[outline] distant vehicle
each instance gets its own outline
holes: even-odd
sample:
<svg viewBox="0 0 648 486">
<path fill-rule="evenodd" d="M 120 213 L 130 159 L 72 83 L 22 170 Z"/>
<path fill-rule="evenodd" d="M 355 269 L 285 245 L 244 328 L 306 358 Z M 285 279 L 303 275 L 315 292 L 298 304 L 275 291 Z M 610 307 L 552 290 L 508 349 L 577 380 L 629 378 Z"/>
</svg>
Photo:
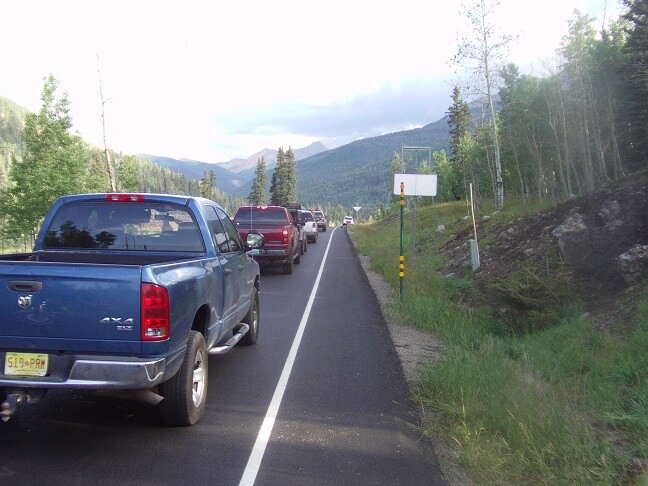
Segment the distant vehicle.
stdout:
<svg viewBox="0 0 648 486">
<path fill-rule="evenodd" d="M 305 223 L 304 217 L 302 213 L 301 204 L 297 203 L 295 204 L 286 204 L 285 206 L 289 211 L 293 219 L 294 224 L 298 230 L 299 234 L 300 248 L 300 254 L 303 254 L 307 252 L 307 245 L 308 241 L 306 232 Z"/>
<path fill-rule="evenodd" d="M 343 220 L 343 221 L 342 225 L 345 226 L 354 224 L 354 220 L 352 216 L 345 216 Z"/>
<path fill-rule="evenodd" d="M 281 263 L 283 267 L 283 274 L 293 274 L 293 266 L 300 263 L 301 259 L 299 231 L 294 224 L 289 210 L 282 206 L 241 206 L 237 211 L 233 220 L 235 226 L 242 238 L 251 233 L 258 233 L 264 236 L 264 245 L 255 252 L 254 259 L 260 264 Z"/>
<path fill-rule="evenodd" d="M 317 224 L 311 211 L 309 210 L 302 210 L 303 217 L 305 222 L 304 225 L 304 229 L 308 242 L 313 243 L 317 243 L 318 233 L 318 229 Z"/>
<path fill-rule="evenodd" d="M 326 216 L 321 210 L 313 210 L 312 212 L 314 217 L 317 224 L 318 229 L 320 229 L 325 232 L 327 229 L 327 224 L 328 224 Z"/>
</svg>

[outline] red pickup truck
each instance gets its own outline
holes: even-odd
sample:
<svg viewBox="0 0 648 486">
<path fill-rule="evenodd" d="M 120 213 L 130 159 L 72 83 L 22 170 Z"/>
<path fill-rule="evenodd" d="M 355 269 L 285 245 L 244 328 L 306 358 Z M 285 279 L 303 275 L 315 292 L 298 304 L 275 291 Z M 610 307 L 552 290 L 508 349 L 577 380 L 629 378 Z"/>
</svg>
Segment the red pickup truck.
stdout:
<svg viewBox="0 0 648 486">
<path fill-rule="evenodd" d="M 264 245 L 255 252 L 254 258 L 259 264 L 282 263 L 283 273 L 288 274 L 293 273 L 293 266 L 300 263 L 301 258 L 299 230 L 293 221 L 291 214 L 284 206 L 242 206 L 236 211 L 233 221 L 244 242 L 249 233 L 261 233 L 264 238 Z"/>
</svg>

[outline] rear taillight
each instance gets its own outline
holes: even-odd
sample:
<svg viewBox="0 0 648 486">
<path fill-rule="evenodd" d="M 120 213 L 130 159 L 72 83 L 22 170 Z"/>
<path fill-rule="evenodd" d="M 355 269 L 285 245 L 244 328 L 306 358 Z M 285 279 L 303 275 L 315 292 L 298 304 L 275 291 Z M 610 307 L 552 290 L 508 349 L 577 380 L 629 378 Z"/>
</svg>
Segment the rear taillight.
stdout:
<svg viewBox="0 0 648 486">
<path fill-rule="evenodd" d="M 144 341 L 160 341 L 168 338 L 170 331 L 170 309 L 168 292 L 165 288 L 155 285 L 146 283 L 141 285 L 141 339 Z"/>
</svg>

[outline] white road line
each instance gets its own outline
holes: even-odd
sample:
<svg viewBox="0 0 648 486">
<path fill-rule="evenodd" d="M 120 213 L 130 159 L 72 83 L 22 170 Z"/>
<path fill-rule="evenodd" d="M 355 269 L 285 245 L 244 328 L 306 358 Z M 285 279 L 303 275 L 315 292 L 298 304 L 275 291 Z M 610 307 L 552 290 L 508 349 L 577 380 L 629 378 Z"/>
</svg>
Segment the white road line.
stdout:
<svg viewBox="0 0 648 486">
<path fill-rule="evenodd" d="M 279 409 L 294 363 L 316 294 L 327 257 L 336 227 L 332 232 L 324 255 L 312 290 L 298 329 L 270 404 L 240 482 L 238 486 L 253 486 L 260 467 Z"/>
</svg>

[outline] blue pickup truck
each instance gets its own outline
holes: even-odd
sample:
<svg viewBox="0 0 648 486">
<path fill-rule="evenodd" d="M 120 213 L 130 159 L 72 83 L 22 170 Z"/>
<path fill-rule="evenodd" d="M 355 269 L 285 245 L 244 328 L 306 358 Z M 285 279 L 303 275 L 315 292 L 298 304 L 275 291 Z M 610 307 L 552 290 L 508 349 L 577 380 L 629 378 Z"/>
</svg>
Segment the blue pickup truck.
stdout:
<svg viewBox="0 0 648 486">
<path fill-rule="evenodd" d="M 238 343 L 248 345 L 256 343 L 259 329 L 259 267 L 250 254 L 263 245 L 263 236 L 252 233 L 244 241 L 221 206 L 210 200 L 186 195 L 122 194 L 88 194 L 64 196 L 55 202 L 44 220 L 32 252 L 0 255 L 0 402 L 0 417 L 6 422 L 21 404 L 37 401 L 50 389 L 128 392 L 157 406 L 165 423 L 173 425 L 193 425 L 203 416 L 208 384 L 208 354 L 224 354 Z"/>
</svg>

